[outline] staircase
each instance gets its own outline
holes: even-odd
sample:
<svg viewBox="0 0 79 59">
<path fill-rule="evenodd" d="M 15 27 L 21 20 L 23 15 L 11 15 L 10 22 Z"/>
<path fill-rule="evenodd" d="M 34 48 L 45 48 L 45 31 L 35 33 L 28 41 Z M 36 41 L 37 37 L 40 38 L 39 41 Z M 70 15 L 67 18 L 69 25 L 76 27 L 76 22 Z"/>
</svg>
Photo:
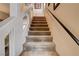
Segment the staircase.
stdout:
<svg viewBox="0 0 79 59">
<path fill-rule="evenodd" d="M 53 36 L 52 38 L 51 33 L 49 29 L 48 25 L 46 21 L 46 18 L 44 17 L 36 17 L 38 16 L 34 17 L 33 18 L 30 28 L 29 27 L 28 37 L 25 38 L 27 39 L 23 46 L 24 48 L 24 50 L 22 54 L 20 55 L 25 56 L 57 56 L 58 55 L 55 49 L 55 43 L 53 41 Z"/>
</svg>

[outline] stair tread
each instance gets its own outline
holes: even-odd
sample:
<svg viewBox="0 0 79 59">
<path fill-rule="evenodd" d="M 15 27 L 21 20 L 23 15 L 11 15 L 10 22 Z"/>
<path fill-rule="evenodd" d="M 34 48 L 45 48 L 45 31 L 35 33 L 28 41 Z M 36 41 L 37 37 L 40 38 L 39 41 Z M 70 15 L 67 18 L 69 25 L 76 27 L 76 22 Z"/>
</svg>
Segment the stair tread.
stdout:
<svg viewBox="0 0 79 59">
<path fill-rule="evenodd" d="M 28 29 L 33 30 L 48 30 L 46 29 L 50 30 L 49 29 L 48 27 L 31 27 Z"/>
<path fill-rule="evenodd" d="M 48 27 L 29 27 L 32 28 L 47 28 L 50 29 Z"/>
<path fill-rule="evenodd" d="M 36 20 L 38 21 L 32 20 L 32 22 L 48 22 L 46 21 L 40 21 Z"/>
<path fill-rule="evenodd" d="M 33 23 L 30 25 L 49 25 L 47 24 L 33 24 Z"/>
<path fill-rule="evenodd" d="M 49 31 L 36 31 L 38 30 L 34 31 L 29 30 L 29 32 L 51 32 Z"/>
<path fill-rule="evenodd" d="M 45 28 L 41 27 L 42 28 L 36 27 L 30 27 L 29 30 L 34 31 L 49 31 L 49 28 Z"/>
<path fill-rule="evenodd" d="M 34 21 L 44 22 L 48 22 L 45 20 L 31 20 Z"/>
<path fill-rule="evenodd" d="M 55 43 L 53 42 L 27 42 L 23 44 L 29 45 L 27 44 L 32 45 L 40 45 L 38 46 L 43 45 L 51 45 Z"/>
<path fill-rule="evenodd" d="M 51 32 L 49 31 L 36 31 L 38 30 L 34 31 L 29 30 L 29 32 Z"/>
<path fill-rule="evenodd" d="M 40 20 L 42 21 L 38 20 L 31 20 L 34 22 L 48 22 L 45 20 Z"/>
<path fill-rule="evenodd" d="M 57 56 L 58 55 L 56 51 L 24 51 L 22 54 L 22 56 L 27 56 L 31 55 L 32 56 Z"/>
<path fill-rule="evenodd" d="M 30 26 L 35 28 L 36 27 L 37 28 L 38 27 L 42 28 L 47 27 L 49 26 Z"/>
<path fill-rule="evenodd" d="M 48 25 L 46 24 L 30 24 L 33 25 Z"/>
<path fill-rule="evenodd" d="M 47 43 L 43 42 L 44 43 L 35 42 L 26 42 L 28 43 L 24 43 L 24 50 L 31 51 L 31 50 L 36 51 L 37 50 L 39 51 L 42 50 L 40 51 L 44 50 L 42 51 L 46 50 L 48 51 L 53 50 L 51 51 L 55 50 L 55 43 L 51 43 L 53 42 L 49 43 L 45 42 Z"/>
<path fill-rule="evenodd" d="M 47 22 L 32 22 L 32 25 L 34 23 L 39 24 L 39 23 L 43 24 L 47 24 Z"/>
<path fill-rule="evenodd" d="M 28 35 L 36 35 L 34 36 L 40 35 L 38 36 L 43 35 L 51 35 L 51 32 L 49 31 L 49 27 L 37 27 L 31 26 L 29 29 L 29 31 Z M 35 25 L 39 24 L 39 25 L 41 24 L 45 24 L 46 26 L 47 22 L 46 21 L 42 21 L 44 22 L 40 21 L 40 22 L 36 20 L 45 20 L 47 19 L 44 17 L 39 18 L 41 17 L 34 17 L 32 21 L 32 24 L 30 25 L 37 24 Z M 35 19 L 36 21 L 37 22 L 34 21 Z"/>
<path fill-rule="evenodd" d="M 38 22 L 34 23 L 36 22 L 32 22 L 32 24 L 47 24 L 46 22 L 42 22 L 40 23 L 41 22 L 36 23 Z"/>
<path fill-rule="evenodd" d="M 40 37 L 36 36 L 30 36 L 26 37 L 27 40 L 25 41 L 30 42 L 52 42 L 53 41 L 53 37 L 51 36 L 38 36 Z"/>
<path fill-rule="evenodd" d="M 31 25 L 31 27 L 48 27 L 48 25 Z"/>
<path fill-rule="evenodd" d="M 37 51 L 43 50 L 47 50 L 47 51 L 51 50 L 55 50 L 55 43 L 51 42 L 50 43 L 48 42 L 28 42 L 24 44 L 25 50 L 29 50 L 27 51 L 32 50 L 34 51 L 39 50 Z"/>
<path fill-rule="evenodd" d="M 28 36 L 25 38 L 27 39 L 23 46 L 24 51 L 26 51 L 21 55 L 43 55 L 41 56 L 46 55 L 57 55 L 55 50 L 55 46 L 56 46 L 54 42 L 53 41 L 53 37 L 51 36 L 51 32 L 50 31 L 45 17 L 36 17 L 34 16 L 32 20 L 32 22 L 29 29 Z"/>
<path fill-rule="evenodd" d="M 33 23 L 37 23 L 35 22 L 40 23 L 48 23 L 45 21 L 32 21 Z"/>
<path fill-rule="evenodd" d="M 47 35 L 43 36 L 38 36 L 40 35 L 36 36 L 31 35 L 27 37 L 52 37 L 51 35 L 45 36 Z"/>
<path fill-rule="evenodd" d="M 34 23 L 48 23 L 45 21 L 35 21 L 37 22 L 33 21 L 31 22 Z"/>
</svg>

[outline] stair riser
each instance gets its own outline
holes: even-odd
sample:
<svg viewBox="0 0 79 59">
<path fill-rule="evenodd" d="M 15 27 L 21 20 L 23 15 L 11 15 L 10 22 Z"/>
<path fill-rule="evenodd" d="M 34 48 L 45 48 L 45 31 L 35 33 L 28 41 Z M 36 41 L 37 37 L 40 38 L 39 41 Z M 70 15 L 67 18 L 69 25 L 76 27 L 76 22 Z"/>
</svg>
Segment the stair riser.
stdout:
<svg viewBox="0 0 79 59">
<path fill-rule="evenodd" d="M 44 21 L 42 20 L 46 21 L 46 19 L 32 19 L 38 21 Z"/>
<path fill-rule="evenodd" d="M 47 22 L 45 21 L 31 21 L 34 22 Z"/>
<path fill-rule="evenodd" d="M 46 18 L 44 17 L 33 17 L 33 20 L 31 21 L 46 21 Z"/>
<path fill-rule="evenodd" d="M 27 37 L 27 42 L 52 42 L 53 40 L 53 38 L 51 37 Z"/>
<path fill-rule="evenodd" d="M 49 28 L 31 28 L 28 30 L 35 31 L 49 31 Z"/>
<path fill-rule="evenodd" d="M 49 32 L 29 32 L 28 35 L 51 35 L 51 33 Z"/>
<path fill-rule="evenodd" d="M 48 27 L 48 25 L 31 25 L 31 27 Z"/>
<path fill-rule="evenodd" d="M 47 24 L 30 24 L 33 25 L 46 25 L 49 26 Z"/>
<path fill-rule="evenodd" d="M 39 20 L 37 19 L 42 20 L 40 19 L 46 20 L 46 18 L 44 17 L 36 17 L 34 18 L 33 16 L 33 20 Z"/>
<path fill-rule="evenodd" d="M 39 20 L 37 19 L 41 20 L 45 20 L 47 18 L 43 17 L 42 18 L 40 17 L 35 18 L 37 17 L 33 18 L 35 20 Z"/>
<path fill-rule="evenodd" d="M 32 24 L 47 24 L 47 22 L 32 22 Z"/>
<path fill-rule="evenodd" d="M 33 20 L 46 20 L 46 18 L 42 18 L 38 17 L 39 18 L 33 18 Z"/>
</svg>

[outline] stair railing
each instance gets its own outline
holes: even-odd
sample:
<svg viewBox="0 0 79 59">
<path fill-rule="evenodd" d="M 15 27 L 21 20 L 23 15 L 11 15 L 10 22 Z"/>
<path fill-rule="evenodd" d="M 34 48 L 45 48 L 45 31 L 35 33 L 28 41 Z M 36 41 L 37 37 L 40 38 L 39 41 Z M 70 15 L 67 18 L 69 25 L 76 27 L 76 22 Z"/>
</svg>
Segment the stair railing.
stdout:
<svg viewBox="0 0 79 59">
<path fill-rule="evenodd" d="M 53 10 L 57 10 L 55 9 L 61 4 L 59 3 L 53 3 Z M 48 5 L 49 7 L 51 3 L 48 3 Z"/>
<path fill-rule="evenodd" d="M 26 11 L 22 13 L 22 15 L 17 17 L 16 19 L 15 17 L 9 17 L 3 21 L 0 22 L 0 56 L 5 56 L 5 39 L 7 35 L 9 35 L 9 45 L 10 45 L 10 52 L 9 52 L 10 54 L 9 55 L 14 54 L 14 55 L 17 55 L 15 54 L 15 51 L 12 51 L 11 49 L 12 49 L 11 47 L 13 46 L 11 46 L 12 44 L 15 44 L 15 42 L 12 40 L 13 39 L 13 36 L 11 36 L 11 32 L 15 31 L 15 29 L 17 29 L 17 27 L 21 28 L 19 27 L 21 24 L 19 25 L 20 20 L 17 20 L 19 18 L 20 19 L 21 18 L 23 20 L 25 16 L 29 15 L 29 19 L 32 18 L 32 15 L 30 16 L 32 10 L 32 7 L 29 7 Z M 24 39 L 25 36 L 24 36 L 24 34 L 23 34 L 21 39 Z M 19 36 L 19 34 L 18 33 L 14 33 L 14 35 L 17 34 Z M 28 22 L 30 22 L 30 20 L 28 20 Z M 26 17 L 26 20 L 27 20 L 27 17 Z M 22 34 L 21 32 L 20 34 Z M 15 49 L 14 47 L 13 49 Z M 16 26 L 18 26 L 16 27 Z M 19 32 L 18 30 L 17 30 Z M 27 21 L 26 21 L 27 22 Z M 23 25 L 24 25 L 24 24 Z M 27 27 L 27 26 L 26 26 Z M 24 36 L 24 37 L 23 36 Z M 16 42 L 17 43 L 17 42 Z"/>
<path fill-rule="evenodd" d="M 69 35 L 76 43 L 79 47 L 79 39 L 67 28 L 56 16 L 47 8 L 46 8 L 52 16 L 53 17 L 54 17 L 56 21 L 60 24 Z"/>
</svg>

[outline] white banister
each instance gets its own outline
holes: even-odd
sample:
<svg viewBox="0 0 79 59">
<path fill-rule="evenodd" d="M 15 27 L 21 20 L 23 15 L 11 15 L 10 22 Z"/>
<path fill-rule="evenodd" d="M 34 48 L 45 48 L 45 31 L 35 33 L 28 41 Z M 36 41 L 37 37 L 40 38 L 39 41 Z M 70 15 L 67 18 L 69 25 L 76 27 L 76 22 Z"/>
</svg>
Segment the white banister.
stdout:
<svg viewBox="0 0 79 59">
<path fill-rule="evenodd" d="M 9 34 L 11 29 L 15 27 L 14 26 L 13 24 L 15 24 L 15 19 L 12 17 L 7 18 L 4 22 L 3 20 L 0 24 L 2 24 L 0 27 L 0 55 L 3 55 L 4 57 L 5 53 L 5 37 Z"/>
<path fill-rule="evenodd" d="M 30 25 L 32 17 L 32 7 L 30 7 L 23 13 L 21 13 L 20 8 L 20 4 L 16 4 L 18 3 L 14 4 L 10 4 L 10 17 L 1 22 L 0 23 L 0 57 L 1 55 L 4 56 L 5 54 L 5 39 L 8 34 L 9 36 L 9 55 L 14 56 L 14 55 L 18 55 L 22 52 L 23 48 L 23 44 L 26 39 L 25 40 L 26 34 L 25 36 L 26 32 L 25 32 L 26 30 L 28 33 L 28 29 Z M 26 16 L 28 17 L 24 20 L 26 20 L 25 27 L 25 31 L 24 31 L 23 28 L 24 23 L 23 25 L 23 23 L 24 19 L 23 21 L 24 16 Z"/>
</svg>

